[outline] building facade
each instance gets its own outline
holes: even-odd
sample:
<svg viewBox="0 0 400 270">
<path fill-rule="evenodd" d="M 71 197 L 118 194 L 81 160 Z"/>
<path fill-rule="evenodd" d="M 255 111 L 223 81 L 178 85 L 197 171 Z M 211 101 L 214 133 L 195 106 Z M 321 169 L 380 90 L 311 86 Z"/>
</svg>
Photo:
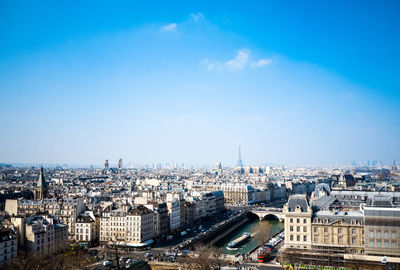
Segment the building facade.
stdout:
<svg viewBox="0 0 400 270">
<path fill-rule="evenodd" d="M 104 243 L 109 242 L 115 242 L 121 245 L 125 245 L 129 246 L 133 244 L 137 244 L 151 240 L 154 236 L 154 212 L 142 205 L 139 205 L 134 207 L 130 207 L 126 210 L 120 208 L 103 213 L 100 222 L 100 242 Z"/>
<path fill-rule="evenodd" d="M 313 213 L 308 201 L 306 195 L 294 195 L 289 198 L 288 203 L 284 206 L 283 211 L 285 215 L 285 247 L 307 249 L 311 249 L 311 231 L 312 217 Z"/>
<path fill-rule="evenodd" d="M 60 223 L 56 218 L 49 215 L 38 215 L 34 216 L 31 216 L 26 219 L 25 234 L 26 242 L 26 246 L 28 250 L 35 253 L 39 255 L 46 255 L 51 254 L 57 251 L 57 250 L 65 248 L 68 242 L 68 229 L 67 225 Z"/>
<path fill-rule="evenodd" d="M 16 232 L 9 228 L 4 228 L 0 229 L 0 267 L 7 263 L 9 261 L 17 256 L 17 251 L 18 247 L 17 242 L 17 236 Z"/>
</svg>

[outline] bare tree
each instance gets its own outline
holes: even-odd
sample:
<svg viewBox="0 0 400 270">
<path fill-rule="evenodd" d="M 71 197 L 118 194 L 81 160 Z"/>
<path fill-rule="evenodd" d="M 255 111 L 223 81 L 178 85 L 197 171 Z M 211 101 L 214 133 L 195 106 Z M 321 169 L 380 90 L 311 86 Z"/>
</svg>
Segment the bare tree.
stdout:
<svg viewBox="0 0 400 270">
<path fill-rule="evenodd" d="M 104 246 L 104 248 L 102 251 L 102 255 L 105 259 L 107 256 L 105 255 L 111 255 L 111 257 L 115 260 L 117 265 L 117 269 L 120 270 L 120 261 L 119 263 L 120 255 L 120 251 L 118 247 L 117 240 L 114 239 L 114 240 L 108 242 L 108 244 Z"/>
<path fill-rule="evenodd" d="M 20 251 L 18 256 L 13 259 L 3 266 L 2 269 L 29 270 L 37 270 L 41 269 L 46 270 L 64 270 L 75 269 L 83 267 L 94 263 L 94 258 L 88 254 L 81 251 L 71 251 L 61 252 L 57 254 L 41 255 L 34 253 Z"/>
<path fill-rule="evenodd" d="M 220 253 L 217 249 L 213 247 L 209 247 L 202 245 L 195 248 L 193 253 L 179 259 L 178 262 L 182 264 L 182 269 L 207 270 L 211 270 L 209 269 L 215 270 L 220 269 L 223 261 L 220 258 Z"/>
</svg>

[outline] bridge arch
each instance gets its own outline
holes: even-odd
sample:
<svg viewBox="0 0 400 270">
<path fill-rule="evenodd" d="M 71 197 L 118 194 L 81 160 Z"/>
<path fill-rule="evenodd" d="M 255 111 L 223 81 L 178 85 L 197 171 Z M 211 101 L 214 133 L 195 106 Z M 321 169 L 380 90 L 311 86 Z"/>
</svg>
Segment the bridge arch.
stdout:
<svg viewBox="0 0 400 270">
<path fill-rule="evenodd" d="M 266 210 L 262 209 L 257 209 L 250 211 L 254 214 L 258 216 L 260 220 L 278 220 L 282 222 L 284 221 L 284 213 L 283 213 L 280 211 L 268 210 L 267 208 Z"/>
<path fill-rule="evenodd" d="M 280 220 L 280 216 L 279 218 L 276 214 L 269 213 L 271 214 L 267 214 L 262 218 L 260 219 L 263 220 L 275 220 L 279 221 Z"/>
<path fill-rule="evenodd" d="M 246 217 L 247 215 L 247 218 L 251 220 L 255 220 L 260 218 L 259 215 L 250 211 L 251 212 L 247 212 Z"/>
</svg>

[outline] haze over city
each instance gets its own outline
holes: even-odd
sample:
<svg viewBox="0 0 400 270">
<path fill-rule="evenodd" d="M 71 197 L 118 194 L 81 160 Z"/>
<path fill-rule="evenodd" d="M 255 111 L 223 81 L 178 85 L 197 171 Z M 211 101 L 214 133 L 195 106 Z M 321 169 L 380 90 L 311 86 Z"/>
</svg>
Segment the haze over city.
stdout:
<svg viewBox="0 0 400 270">
<path fill-rule="evenodd" d="M 28 1 L 24 2 L 2 1 L 0 7 L 0 119 L 2 126 L 0 137 L 0 163 L 51 163 L 102 164 L 105 158 L 115 162 L 120 158 L 131 164 L 150 164 L 154 162 L 173 162 L 193 164 L 214 164 L 218 161 L 229 167 L 237 162 L 238 145 L 242 146 L 243 161 L 248 164 L 273 164 L 309 165 L 348 164 L 353 161 L 378 160 L 388 164 L 400 159 L 399 28 L 399 1 L 387 1 L 383 4 L 376 1 L 294 2 L 273 1 L 244 3 L 237 1 L 222 1 L 217 3 L 189 2 L 151 2 L 139 5 L 129 1 L 114 3 L 102 1 L 86 1 L 76 6 L 67 1 Z"/>
<path fill-rule="evenodd" d="M 400 270 L 400 2 L 371 0 L 223 1 L 106 1 L 102 0 L 66 1 L 3 1 L 0 7 L 0 270 L 122 270 L 298 270 L 302 269 L 337 270 Z"/>
</svg>

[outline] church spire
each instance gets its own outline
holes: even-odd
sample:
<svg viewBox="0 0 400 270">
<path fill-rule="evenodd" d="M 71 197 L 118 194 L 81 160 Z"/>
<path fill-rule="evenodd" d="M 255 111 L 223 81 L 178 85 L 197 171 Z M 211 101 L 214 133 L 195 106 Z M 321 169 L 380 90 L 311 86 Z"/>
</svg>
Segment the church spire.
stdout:
<svg viewBox="0 0 400 270">
<path fill-rule="evenodd" d="M 42 200 L 42 199 L 47 197 L 48 193 L 47 186 L 47 184 L 44 177 L 43 167 L 41 167 L 41 169 L 38 181 L 37 180 L 37 185 L 34 194 L 34 199 L 37 200 Z"/>
<path fill-rule="evenodd" d="M 43 167 L 41 167 L 41 169 L 39 177 L 37 184 L 37 187 L 45 187 L 47 186 L 44 176 L 43 171 Z"/>
</svg>

